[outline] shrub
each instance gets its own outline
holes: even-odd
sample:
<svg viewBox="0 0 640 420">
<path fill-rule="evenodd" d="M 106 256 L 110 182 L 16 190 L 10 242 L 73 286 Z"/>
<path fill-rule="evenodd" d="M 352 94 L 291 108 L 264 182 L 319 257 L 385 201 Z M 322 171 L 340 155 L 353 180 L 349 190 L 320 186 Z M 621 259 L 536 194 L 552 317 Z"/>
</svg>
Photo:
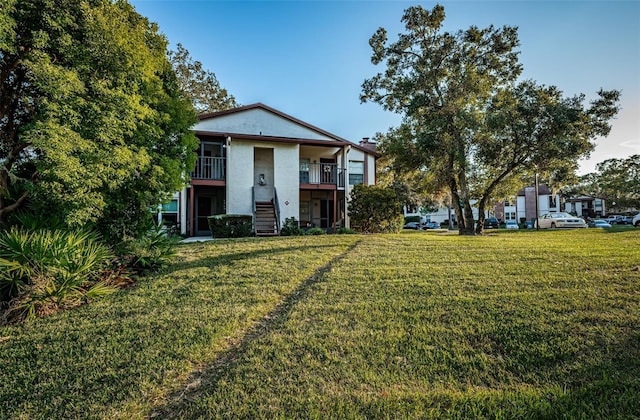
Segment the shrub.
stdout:
<svg viewBox="0 0 640 420">
<path fill-rule="evenodd" d="M 253 235 L 253 230 L 252 223 L 254 218 L 250 215 L 217 215 L 213 216 L 209 216 L 208 219 L 209 227 L 213 238 L 231 238 L 248 237 Z"/>
<path fill-rule="evenodd" d="M 314 228 L 309 229 L 304 233 L 307 235 L 322 235 L 326 234 L 326 230 L 318 227 L 314 227 Z"/>
<path fill-rule="evenodd" d="M 293 217 L 285 219 L 284 223 L 280 232 L 281 236 L 299 236 L 304 234 L 304 232 L 299 226 L 299 222 Z"/>
<path fill-rule="evenodd" d="M 404 222 L 405 224 L 411 222 L 416 222 L 420 223 L 421 221 L 421 216 L 413 215 L 415 216 L 405 216 L 404 218 Z"/>
<path fill-rule="evenodd" d="M 141 274 L 159 270 L 164 267 L 172 260 L 176 253 L 175 248 L 180 240 L 179 236 L 172 235 L 167 232 L 162 225 L 158 224 L 144 235 L 140 238 L 123 241 L 116 250 L 121 257 L 121 263 L 129 268 L 138 274 Z"/>
<path fill-rule="evenodd" d="M 377 186 L 366 186 L 361 184 L 354 186 L 350 194 L 350 209 L 351 225 L 355 230 L 365 233 L 397 233 L 402 229 L 403 221 L 402 206 L 395 191 L 388 188 Z"/>
<path fill-rule="evenodd" d="M 113 259 L 111 252 L 93 233 L 83 230 L 52 230 L 44 229 L 32 230 L 14 226 L 8 230 L 0 233 L 0 299 L 8 309 L 5 318 L 12 319 L 31 318 L 51 312 L 64 307 L 72 307 L 83 303 L 90 299 L 111 293 L 116 289 L 102 282 L 103 271 Z"/>
<path fill-rule="evenodd" d="M 338 228 L 336 233 L 339 234 L 357 234 L 357 232 L 349 228 L 341 227 L 339 228 Z"/>
</svg>

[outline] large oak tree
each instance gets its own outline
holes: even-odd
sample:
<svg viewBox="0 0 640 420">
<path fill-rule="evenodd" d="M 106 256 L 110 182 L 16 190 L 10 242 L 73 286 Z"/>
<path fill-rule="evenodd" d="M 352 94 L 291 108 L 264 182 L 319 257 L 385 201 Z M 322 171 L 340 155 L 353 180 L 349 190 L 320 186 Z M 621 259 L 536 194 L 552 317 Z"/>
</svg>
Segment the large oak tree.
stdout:
<svg viewBox="0 0 640 420">
<path fill-rule="evenodd" d="M 402 18 L 406 29 L 395 42 L 389 42 L 385 28 L 380 28 L 370 39 L 373 64 L 386 64 L 386 70 L 363 82 L 361 100 L 376 102 L 385 108 L 403 115 L 403 123 L 385 135 L 380 145 L 381 152 L 391 156 L 396 169 L 406 171 L 423 171 L 435 191 L 447 191 L 451 198 L 461 234 L 482 233 L 485 207 L 495 195 L 516 177 L 528 171 L 558 172 L 568 168 L 572 170 L 578 158 L 591 152 L 594 138 L 609 133 L 608 121 L 617 113 L 618 91 L 600 91 L 598 99 L 592 102 L 589 108 L 583 107 L 584 96 L 565 98 L 557 88 L 538 85 L 531 81 L 517 82 L 522 70 L 518 60 L 518 37 L 516 27 L 471 28 L 452 33 L 442 31 L 445 14 L 443 6 L 437 5 L 430 12 L 418 6 L 408 8 Z M 474 220 L 472 206 L 475 201 L 479 208 L 479 220 Z"/>
<path fill-rule="evenodd" d="M 184 184 L 184 174 L 192 168 L 197 140 L 189 130 L 196 120 L 193 107 L 180 90 L 175 74 L 167 57 L 167 41 L 156 26 L 140 15 L 125 0 L 4 0 L 0 9 L 0 221 L 6 221 L 9 216 L 28 202 L 34 211 L 57 215 L 73 226 L 95 221 L 108 235 L 123 236 L 135 234 L 148 214 L 148 210 Z"/>
</svg>

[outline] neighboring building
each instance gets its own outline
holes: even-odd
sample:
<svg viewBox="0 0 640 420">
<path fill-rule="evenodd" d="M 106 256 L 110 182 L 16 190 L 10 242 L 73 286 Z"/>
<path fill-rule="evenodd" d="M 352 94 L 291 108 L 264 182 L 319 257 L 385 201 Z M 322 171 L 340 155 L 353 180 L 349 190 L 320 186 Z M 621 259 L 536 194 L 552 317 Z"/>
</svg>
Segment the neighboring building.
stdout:
<svg viewBox="0 0 640 420">
<path fill-rule="evenodd" d="M 581 196 L 567 199 L 563 202 L 560 194 L 555 194 L 545 185 L 539 185 L 538 192 L 538 216 L 547 213 L 564 211 L 584 218 L 588 217 L 593 218 L 601 217 L 607 214 L 606 203 L 604 199 L 590 196 Z M 536 220 L 536 195 L 534 186 L 528 186 L 518 191 L 515 201 L 513 199 L 497 202 L 493 208 L 485 212 L 485 217 L 496 217 L 501 223 L 511 219 L 521 224 L 527 220 Z M 419 211 L 405 208 L 404 212 L 405 216 L 421 216 L 421 222 L 434 221 L 440 223 L 447 221 L 450 215 L 455 222 L 455 213 L 444 207 L 438 209 L 434 212 Z M 478 210 L 475 206 L 475 201 L 471 201 L 474 219 L 478 220 Z"/>
<path fill-rule="evenodd" d="M 292 217 L 299 221 L 301 227 L 319 227 L 331 231 L 339 227 L 349 227 L 348 198 L 351 187 L 357 184 L 375 185 L 376 157 L 375 145 L 365 138 L 358 145 L 262 104 L 258 103 L 229 110 L 202 115 L 193 129 L 200 141 L 196 166 L 189 185 L 176 196 L 163 214 L 165 219 L 176 217 L 182 234 L 192 236 L 210 234 L 207 218 L 212 215 L 223 214 L 253 215 L 256 235 L 277 235 L 285 219 Z"/>
<path fill-rule="evenodd" d="M 517 214 L 517 221 L 521 223 L 527 220 L 534 220 L 536 217 L 536 192 L 534 186 L 529 186 L 517 192 L 516 210 Z M 551 212 L 560 212 L 561 208 L 560 203 L 561 203 L 559 194 L 552 194 L 551 190 L 545 185 L 539 185 L 538 190 L 538 215 L 540 215 Z"/>
<path fill-rule="evenodd" d="M 448 222 L 449 218 L 456 224 L 456 218 L 455 211 L 453 208 L 441 207 L 433 211 L 429 211 L 422 208 L 417 209 L 404 206 L 403 209 L 403 213 L 405 217 L 412 216 L 419 216 L 421 223 L 434 222 L 442 224 L 443 223 Z M 475 221 L 478 219 L 478 208 L 473 205 L 477 202 L 472 200 L 472 213 Z M 489 217 L 490 213 L 486 210 L 485 217 Z"/>
<path fill-rule="evenodd" d="M 607 214 L 606 203 L 605 199 L 586 195 L 582 195 L 574 198 L 570 198 L 565 201 L 565 210 L 563 211 L 579 216 L 593 218 L 599 218 L 604 216 Z"/>
<path fill-rule="evenodd" d="M 517 199 L 516 201 L 515 196 L 512 200 L 508 200 L 500 201 L 496 203 L 493 209 L 493 216 L 497 218 L 499 221 L 504 222 L 508 220 L 514 220 L 518 222 L 517 215 L 517 209 L 516 205 Z"/>
</svg>

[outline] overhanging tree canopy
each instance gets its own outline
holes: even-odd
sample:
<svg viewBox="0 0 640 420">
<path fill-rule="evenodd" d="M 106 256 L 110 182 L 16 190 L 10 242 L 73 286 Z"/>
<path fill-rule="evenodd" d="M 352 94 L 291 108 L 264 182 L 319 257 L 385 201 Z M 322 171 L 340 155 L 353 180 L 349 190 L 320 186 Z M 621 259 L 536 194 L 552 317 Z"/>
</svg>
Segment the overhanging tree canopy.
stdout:
<svg viewBox="0 0 640 420">
<path fill-rule="evenodd" d="M 166 55 L 167 42 L 156 26 L 140 15 L 124 0 L 9 0 L 0 9 L 0 221 L 6 219 L 29 200 L 35 208 L 44 208 L 59 215 L 73 226 L 91 221 L 109 225 L 114 217 L 120 218 L 122 235 L 135 228 L 138 217 L 184 183 L 184 174 L 192 168 L 197 138 L 188 130 L 196 122 L 194 109 L 179 89 L 176 78 Z"/>
<path fill-rule="evenodd" d="M 607 135 L 609 128 L 608 121 L 617 111 L 618 91 L 601 91 L 598 98 L 587 110 L 583 106 L 584 97 L 564 98 L 558 88 L 541 86 L 531 81 L 516 83 L 522 70 L 517 58 L 517 29 L 513 27 L 479 29 L 475 27 L 453 33 L 443 32 L 444 8 L 438 4 L 430 12 L 418 6 L 407 9 L 402 19 L 406 30 L 393 44 L 388 42 L 386 30 L 380 27 L 370 40 L 373 64 L 386 64 L 386 70 L 363 82 L 361 100 L 377 102 L 385 108 L 403 115 L 403 124 L 388 133 L 380 145 L 381 151 L 394 157 L 396 168 L 409 171 L 418 169 L 427 172 L 435 190 L 449 190 L 461 234 L 481 233 L 483 227 L 484 207 L 499 187 L 523 171 L 547 168 L 551 171 L 562 165 L 568 165 L 592 150 L 591 140 L 600 135 Z M 473 200 L 478 200 L 479 218 L 475 227 L 471 204 Z"/>
</svg>

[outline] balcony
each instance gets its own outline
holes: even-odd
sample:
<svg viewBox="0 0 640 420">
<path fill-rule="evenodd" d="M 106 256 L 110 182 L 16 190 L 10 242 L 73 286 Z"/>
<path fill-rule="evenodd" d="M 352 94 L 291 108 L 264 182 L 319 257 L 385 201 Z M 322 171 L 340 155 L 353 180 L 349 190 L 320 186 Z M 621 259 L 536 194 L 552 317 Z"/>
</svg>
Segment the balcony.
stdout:
<svg viewBox="0 0 640 420">
<path fill-rule="evenodd" d="M 195 169 L 191 174 L 191 179 L 206 180 L 225 180 L 225 157 L 216 157 L 198 156 Z"/>
<path fill-rule="evenodd" d="M 300 184 L 325 185 L 335 185 L 338 187 L 343 188 L 345 179 L 345 169 L 339 168 L 337 164 L 333 163 L 318 163 L 300 162 L 299 176 L 300 176 Z"/>
</svg>

